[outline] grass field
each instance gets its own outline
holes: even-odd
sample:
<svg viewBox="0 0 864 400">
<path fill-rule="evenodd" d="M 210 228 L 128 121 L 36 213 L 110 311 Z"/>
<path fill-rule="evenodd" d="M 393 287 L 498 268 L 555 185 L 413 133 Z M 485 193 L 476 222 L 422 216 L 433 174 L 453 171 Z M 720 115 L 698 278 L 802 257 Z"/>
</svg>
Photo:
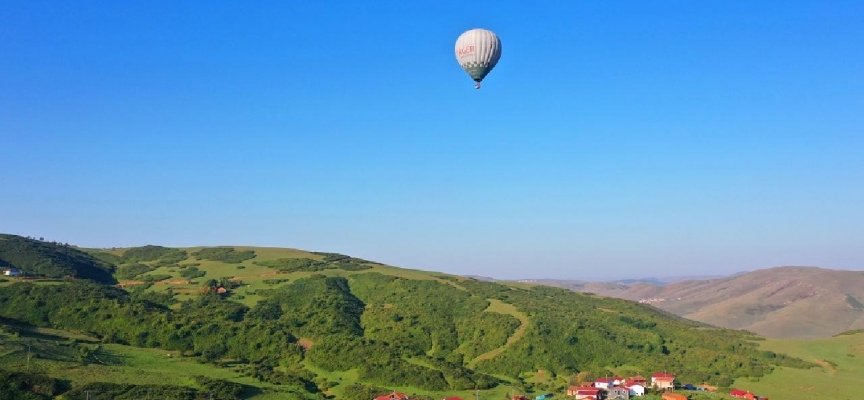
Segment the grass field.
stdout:
<svg viewBox="0 0 864 400">
<path fill-rule="evenodd" d="M 823 399 L 840 400 L 861 400 L 864 396 L 861 391 L 861 386 L 864 382 L 864 332 L 821 339 L 798 340 L 788 339 L 771 339 L 764 341 L 761 345 L 764 349 L 797 357 L 820 364 L 820 367 L 807 370 L 781 368 L 768 375 L 757 380 L 740 379 L 735 382 L 736 388 L 750 391 L 758 395 L 767 396 L 772 399 L 795 400 Z"/>
<path fill-rule="evenodd" d="M 393 276 L 417 280 L 439 280 L 463 290 L 466 289 L 451 281 L 437 278 L 434 273 L 375 264 L 370 265 L 371 269 L 360 271 L 349 271 L 338 269 L 330 269 L 312 272 L 297 272 L 285 273 L 272 268 L 256 264 L 256 262 L 275 260 L 285 258 L 308 258 L 320 261 L 324 256 L 300 250 L 284 248 L 276 248 L 232 246 L 236 251 L 255 251 L 255 258 L 237 263 L 227 263 L 219 261 L 199 260 L 191 254 L 204 247 L 181 248 L 189 253 L 190 257 L 179 262 L 180 266 L 194 264 L 201 271 L 205 272 L 204 276 L 192 279 L 181 277 L 182 269 L 175 266 L 161 267 L 136 277 L 134 281 L 125 281 L 120 284 L 128 285 L 144 281 L 147 277 L 164 276 L 170 277 L 153 284 L 148 290 L 162 292 L 170 290 L 175 294 L 175 298 L 181 301 L 196 297 L 205 282 L 211 279 L 229 278 L 242 281 L 242 285 L 232 291 L 233 300 L 252 307 L 263 297 L 256 294 L 259 290 L 273 289 L 292 281 L 317 274 L 332 276 L 348 276 L 360 273 L 377 272 Z M 122 255 L 125 249 L 116 249 L 108 252 L 117 255 Z M 156 262 L 143 262 L 151 265 Z"/>
<path fill-rule="evenodd" d="M 80 347 L 96 348 L 95 339 L 62 331 L 41 329 L 24 329 L 18 336 L 0 332 L 0 367 L 10 370 L 46 374 L 79 385 L 94 382 L 105 382 L 144 385 L 173 385 L 189 387 L 196 387 L 194 376 L 205 376 L 247 385 L 249 389 L 245 395 L 247 399 L 264 400 L 279 398 L 281 389 L 250 377 L 243 376 L 238 371 L 179 357 L 176 352 L 154 349 L 145 349 L 113 344 L 102 345 L 99 351 L 90 353 L 87 357 L 81 357 Z"/>
<path fill-rule="evenodd" d="M 527 316 L 521 312 L 513 305 L 504 303 L 496 299 L 489 299 L 490 305 L 485 312 L 494 312 L 513 316 L 519 320 L 521 324 L 503 346 L 480 355 L 468 363 L 469 368 L 473 368 L 477 363 L 483 360 L 491 359 L 500 354 L 515 342 L 521 339 L 524 335 L 530 322 Z"/>
</svg>

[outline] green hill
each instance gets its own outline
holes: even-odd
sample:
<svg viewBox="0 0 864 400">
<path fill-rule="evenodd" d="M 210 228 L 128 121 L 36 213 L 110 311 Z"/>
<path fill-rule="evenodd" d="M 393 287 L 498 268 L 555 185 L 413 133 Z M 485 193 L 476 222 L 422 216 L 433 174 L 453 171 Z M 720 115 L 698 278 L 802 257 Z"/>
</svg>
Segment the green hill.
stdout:
<svg viewBox="0 0 864 400">
<path fill-rule="evenodd" d="M 52 278 L 58 278 L 70 277 L 93 280 L 102 283 L 117 283 L 112 276 L 114 268 L 111 264 L 98 260 L 87 253 L 65 244 L 36 240 L 14 235 L 0 234 L 0 267 L 12 267 L 20 270 L 29 276 Z"/>
<path fill-rule="evenodd" d="M 0 287 L 0 316 L 11 322 L 84 334 L 104 345 L 168 351 L 187 360 L 230 368 L 232 381 L 261 389 L 256 398 L 265 396 L 267 391 L 282 390 L 302 399 L 330 395 L 340 399 L 366 399 L 373 393 L 398 390 L 428 398 L 465 394 L 477 388 L 490 397 L 543 390 L 562 393 L 572 379 L 611 374 L 649 374 L 661 370 L 675 371 L 682 380 L 728 386 L 737 378 L 764 376 L 778 366 L 801 368 L 812 364 L 759 349 L 750 333 L 707 327 L 634 302 L 578 293 L 553 287 L 495 283 L 436 273 L 396 268 L 337 254 L 273 248 L 227 247 L 174 249 L 156 246 L 107 251 L 87 250 L 95 257 L 119 265 L 115 273 L 130 276 L 117 287 L 78 280 L 62 284 L 16 283 Z M 52 377 L 78 376 L 64 367 L 55 367 Z M 71 379 L 73 388 L 94 383 L 92 379 Z M 108 374 L 104 383 L 123 384 L 128 382 Z M 141 272 L 133 275 L 125 269 L 136 265 Z M 197 382 L 187 381 L 186 386 L 201 388 Z"/>
</svg>

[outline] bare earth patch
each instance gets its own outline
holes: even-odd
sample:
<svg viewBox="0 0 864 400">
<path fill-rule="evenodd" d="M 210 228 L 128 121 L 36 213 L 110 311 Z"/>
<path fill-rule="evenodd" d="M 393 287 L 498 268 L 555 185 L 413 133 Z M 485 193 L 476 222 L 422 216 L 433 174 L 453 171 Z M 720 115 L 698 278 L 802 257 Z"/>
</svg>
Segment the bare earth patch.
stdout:
<svg viewBox="0 0 864 400">
<path fill-rule="evenodd" d="M 837 370 L 836 367 L 827 361 L 825 360 L 818 359 L 814 359 L 815 362 L 833 374 L 837 374 Z"/>
<path fill-rule="evenodd" d="M 298 340 L 298 344 L 305 350 L 303 351 L 308 351 L 313 345 L 314 344 L 310 339 L 306 338 L 299 338 Z"/>
</svg>

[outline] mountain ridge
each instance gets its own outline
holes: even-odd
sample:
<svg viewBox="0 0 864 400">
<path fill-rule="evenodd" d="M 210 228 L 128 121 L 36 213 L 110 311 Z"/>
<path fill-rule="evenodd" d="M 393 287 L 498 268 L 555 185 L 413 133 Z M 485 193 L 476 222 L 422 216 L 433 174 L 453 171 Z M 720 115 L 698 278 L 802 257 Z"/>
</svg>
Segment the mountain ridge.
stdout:
<svg viewBox="0 0 864 400">
<path fill-rule="evenodd" d="M 851 270 L 837 270 L 815 267 L 782 266 L 706 280 L 690 280 L 661 285 L 642 283 L 625 284 L 608 282 L 567 282 L 545 281 L 543 283 L 578 291 L 643 302 L 687 318 L 727 328 L 749 330 L 764 336 L 782 338 L 808 338 L 827 337 L 844 331 L 864 328 L 864 272 Z"/>
</svg>

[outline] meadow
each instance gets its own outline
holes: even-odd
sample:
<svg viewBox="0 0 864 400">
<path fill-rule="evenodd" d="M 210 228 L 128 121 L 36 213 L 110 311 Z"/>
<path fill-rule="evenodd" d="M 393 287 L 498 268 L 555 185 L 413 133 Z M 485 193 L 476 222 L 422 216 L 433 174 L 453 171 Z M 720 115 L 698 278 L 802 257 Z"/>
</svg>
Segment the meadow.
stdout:
<svg viewBox="0 0 864 400">
<path fill-rule="evenodd" d="M 786 354 L 819 364 L 819 368 L 801 369 L 779 367 L 772 373 L 760 378 L 742 378 L 735 381 L 736 387 L 742 390 L 748 390 L 758 395 L 767 396 L 772 399 L 795 400 L 807 400 L 817 398 L 836 400 L 859 400 L 864 397 L 861 391 L 861 386 L 864 381 L 864 332 L 837 335 L 829 338 L 813 339 L 768 339 L 761 343 L 762 349 Z"/>
</svg>

